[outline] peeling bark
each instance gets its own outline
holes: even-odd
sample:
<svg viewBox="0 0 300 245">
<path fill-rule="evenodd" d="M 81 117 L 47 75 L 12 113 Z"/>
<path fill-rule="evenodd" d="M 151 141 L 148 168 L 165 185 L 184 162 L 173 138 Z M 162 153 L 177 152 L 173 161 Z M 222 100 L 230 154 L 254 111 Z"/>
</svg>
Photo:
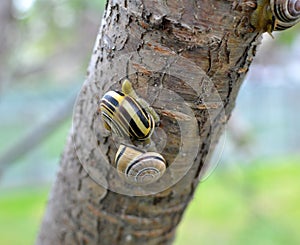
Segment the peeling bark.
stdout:
<svg viewBox="0 0 300 245">
<path fill-rule="evenodd" d="M 171 244 L 174 238 L 176 228 L 185 210 L 206 167 L 211 153 L 227 121 L 234 106 L 238 91 L 251 63 L 261 36 L 250 26 L 250 18 L 255 1 L 208 1 L 204 0 L 158 1 L 144 1 L 110 0 L 107 5 L 88 71 L 88 76 L 80 95 L 83 99 L 78 101 L 74 114 L 75 123 L 61 160 L 61 164 L 36 244 Z M 118 186 L 116 176 L 106 166 L 99 163 L 107 158 L 112 165 L 117 147 L 111 136 L 97 128 L 97 120 L 91 119 L 94 114 L 98 99 L 110 88 L 120 89 L 120 79 L 123 76 L 130 78 L 134 86 L 161 116 L 160 128 L 167 134 L 165 146 L 161 152 L 170 165 L 179 155 L 179 165 L 171 171 L 162 184 L 173 178 L 177 172 L 184 173 L 184 169 L 188 170 L 176 184 L 157 193 L 145 195 L 151 188 L 131 196 L 111 191 L 112 185 L 121 188 L 126 188 L 126 184 Z M 196 128 L 180 126 L 184 118 L 185 104 L 194 112 Z M 163 95 L 159 97 L 161 88 L 171 91 L 184 101 L 178 100 L 172 101 L 172 96 Z M 97 178 L 107 183 L 107 189 L 98 184 Z M 91 131 L 96 134 L 96 146 L 91 136 Z M 104 159 L 99 156 L 99 149 L 105 154 Z M 158 131 L 155 144 L 162 136 Z M 190 81 L 186 83 L 183 78 L 188 76 Z M 129 59 L 120 63 L 120 57 Z M 77 153 L 81 151 L 80 161 Z M 74 150 L 74 142 L 78 151 Z"/>
</svg>

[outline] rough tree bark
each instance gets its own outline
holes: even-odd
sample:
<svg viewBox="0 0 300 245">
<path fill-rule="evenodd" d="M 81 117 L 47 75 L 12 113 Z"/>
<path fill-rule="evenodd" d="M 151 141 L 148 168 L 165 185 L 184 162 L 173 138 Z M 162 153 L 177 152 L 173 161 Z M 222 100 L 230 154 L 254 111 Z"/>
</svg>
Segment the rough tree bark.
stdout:
<svg viewBox="0 0 300 245">
<path fill-rule="evenodd" d="M 239 1 L 177 0 L 162 1 L 156 0 L 148 1 L 109 0 L 107 5 L 88 72 L 88 76 L 81 92 L 83 99 L 79 101 L 74 113 L 74 120 L 79 120 L 71 132 L 61 159 L 60 167 L 36 244 L 169 244 L 173 241 L 176 228 L 186 207 L 191 199 L 201 176 L 204 170 L 204 166 L 226 123 L 234 106 L 238 91 L 252 61 L 261 38 L 261 32 L 255 30 L 250 23 L 251 15 L 256 7 L 256 0 Z M 141 89 L 141 93 L 161 116 L 161 127 L 167 135 L 167 141 L 162 153 L 170 164 L 178 154 L 181 168 L 188 169 L 187 173 L 174 185 L 159 192 L 148 195 L 133 196 L 114 192 L 100 185 L 90 176 L 98 166 L 107 182 L 109 188 L 115 177 L 110 171 L 97 165 L 98 158 L 96 151 L 101 149 L 112 164 L 116 148 L 111 136 L 100 132 L 97 136 L 98 149 L 94 146 L 84 157 L 85 164 L 96 168 L 84 168 L 74 148 L 74 140 L 78 148 L 93 144 L 89 130 L 95 131 L 95 120 L 87 121 L 85 125 L 78 119 L 94 113 L 97 98 L 96 93 L 100 96 L 111 87 L 119 88 L 120 82 L 115 83 L 119 78 L 118 71 L 131 79 L 135 88 Z M 164 108 L 173 105 L 180 107 L 180 102 L 172 102 L 166 95 L 159 100 L 148 101 L 157 95 L 162 87 L 175 92 L 194 112 L 197 126 L 192 135 L 188 128 L 183 134 L 178 122 L 181 114 Z M 180 73 L 189 74 L 192 85 L 188 86 L 180 77 Z M 209 90 L 213 90 L 208 81 L 212 81 L 222 104 Z M 118 60 L 122 55 L 128 57 L 122 68 Z M 186 144 L 185 152 L 180 154 L 180 144 Z M 200 72 L 195 72 L 188 61 L 198 67 Z M 196 152 L 195 156 L 189 157 L 189 147 Z M 187 140 L 182 143 L 180 135 L 184 135 Z M 146 87 L 151 87 L 144 94 L 142 89 Z M 130 54 L 137 53 L 140 60 Z M 169 73 L 169 67 L 176 75 Z M 198 146 L 193 146 L 198 139 Z M 180 62 L 180 58 L 188 62 Z"/>
</svg>

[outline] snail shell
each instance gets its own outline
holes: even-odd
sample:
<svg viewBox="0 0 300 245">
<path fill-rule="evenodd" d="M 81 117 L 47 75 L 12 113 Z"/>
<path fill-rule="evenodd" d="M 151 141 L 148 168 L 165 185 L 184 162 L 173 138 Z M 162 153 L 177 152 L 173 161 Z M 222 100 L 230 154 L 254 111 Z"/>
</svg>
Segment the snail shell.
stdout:
<svg viewBox="0 0 300 245">
<path fill-rule="evenodd" d="M 134 147 L 121 144 L 117 152 L 115 159 L 115 163 L 119 172 L 121 176 L 125 176 L 125 179 L 131 183 L 140 184 L 149 184 L 154 182 L 158 180 L 164 173 L 166 169 L 166 164 L 165 160 L 161 154 L 154 152 L 144 152 Z"/>
<path fill-rule="evenodd" d="M 275 19 L 274 21 L 274 25 L 273 29 L 276 30 L 284 30 L 293 26 L 299 22 L 300 20 L 300 0 L 270 0 L 271 9 Z"/>
<path fill-rule="evenodd" d="M 155 126 L 155 122 L 151 114 L 148 114 L 143 107 L 139 104 L 137 100 L 128 95 L 118 91 L 108 91 L 102 98 L 100 102 L 100 109 L 102 117 L 104 121 L 105 127 L 109 130 L 118 135 L 125 138 L 129 136 L 134 139 L 143 141 L 150 138 L 154 130 Z"/>
</svg>

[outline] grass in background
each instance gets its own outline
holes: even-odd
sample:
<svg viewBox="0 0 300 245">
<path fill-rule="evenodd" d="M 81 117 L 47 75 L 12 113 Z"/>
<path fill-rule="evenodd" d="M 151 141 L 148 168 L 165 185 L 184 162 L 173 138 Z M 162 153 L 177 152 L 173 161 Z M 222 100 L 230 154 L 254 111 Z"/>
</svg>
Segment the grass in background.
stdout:
<svg viewBox="0 0 300 245">
<path fill-rule="evenodd" d="M 34 244 L 35 240 L 39 227 L 44 210 L 47 199 L 48 193 L 50 188 L 35 189 L 31 188 L 27 188 L 25 189 L 14 189 L 3 191 L 1 191 L 0 198 L 0 244 L 5 245 L 30 245 Z"/>
<path fill-rule="evenodd" d="M 208 180 L 200 184 L 193 200 L 188 208 L 178 229 L 175 245 L 182 245 L 187 244 L 191 245 L 206 244 L 228 244 L 259 245 L 300 244 L 300 236 L 299 232 L 300 222 L 300 197 L 299 193 L 300 185 L 300 178 L 299 157 L 287 157 L 279 159 L 267 159 L 252 163 L 250 166 L 225 168 L 219 167 Z"/>
<path fill-rule="evenodd" d="M 249 166 L 231 167 L 220 167 L 204 182 L 200 184 L 193 200 L 188 208 L 178 229 L 175 245 L 212 244 L 234 244 L 253 245 L 300 244 L 300 236 L 298 230 L 300 226 L 300 198 L 299 194 L 300 178 L 299 157 L 271 159 L 253 163 Z M 0 194 L 0 244 L 7 245 L 28 245 L 34 243 L 46 204 L 49 188 L 36 189 L 28 188 L 14 189 L 5 191 Z"/>
</svg>

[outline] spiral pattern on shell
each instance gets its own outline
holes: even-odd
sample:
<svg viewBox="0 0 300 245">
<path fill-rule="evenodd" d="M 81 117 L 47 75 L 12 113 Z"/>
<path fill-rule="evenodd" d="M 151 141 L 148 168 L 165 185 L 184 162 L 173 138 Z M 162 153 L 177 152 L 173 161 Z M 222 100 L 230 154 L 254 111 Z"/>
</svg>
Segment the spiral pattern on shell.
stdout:
<svg viewBox="0 0 300 245">
<path fill-rule="evenodd" d="M 272 12 L 275 18 L 273 30 L 284 30 L 289 28 L 295 25 L 296 24 L 300 21 L 300 0 L 271 0 L 270 3 Z"/>
<path fill-rule="evenodd" d="M 147 113 L 137 100 L 128 95 L 118 91 L 109 91 L 105 93 L 100 102 L 100 109 L 105 128 L 120 136 L 125 138 L 130 137 L 137 140 L 143 141 L 149 139 L 154 131 L 155 123 L 154 119 L 151 114 Z"/>
<path fill-rule="evenodd" d="M 158 180 L 164 173 L 166 169 L 166 164 L 165 160 L 161 154 L 154 152 L 148 152 L 144 153 L 144 152 L 134 147 L 126 146 L 121 144 L 117 152 L 115 159 L 115 164 L 117 165 L 117 169 L 121 175 L 125 176 L 126 180 L 131 183 L 138 184 L 149 184 L 154 182 Z"/>
</svg>

